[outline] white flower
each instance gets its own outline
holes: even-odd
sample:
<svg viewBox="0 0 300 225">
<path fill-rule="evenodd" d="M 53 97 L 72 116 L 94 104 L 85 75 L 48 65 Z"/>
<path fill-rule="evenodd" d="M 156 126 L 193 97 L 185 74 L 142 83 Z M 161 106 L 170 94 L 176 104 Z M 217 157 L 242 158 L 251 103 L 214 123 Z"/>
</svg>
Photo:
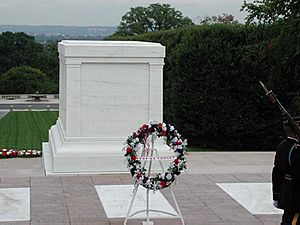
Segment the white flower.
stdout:
<svg viewBox="0 0 300 225">
<path fill-rule="evenodd" d="M 159 185 L 158 182 L 155 182 L 153 185 L 154 189 L 158 189 Z"/>
<path fill-rule="evenodd" d="M 139 138 L 137 136 L 134 140 L 134 143 L 138 143 L 139 142 Z"/>
<path fill-rule="evenodd" d="M 162 130 L 165 131 L 167 130 L 166 124 L 164 122 L 162 125 Z"/>
<path fill-rule="evenodd" d="M 149 186 L 151 185 L 151 182 L 149 178 L 146 182 L 146 185 Z"/>
<path fill-rule="evenodd" d="M 172 176 L 169 172 L 166 177 L 167 180 L 171 180 L 172 178 Z"/>
<path fill-rule="evenodd" d="M 177 157 L 181 155 L 179 152 L 175 152 L 175 156 Z"/>
<path fill-rule="evenodd" d="M 171 141 L 172 143 L 176 143 L 178 140 L 177 136 L 176 138 L 175 136 Z"/>
<path fill-rule="evenodd" d="M 170 131 L 174 131 L 175 130 L 174 126 L 171 126 L 170 129 Z"/>
</svg>

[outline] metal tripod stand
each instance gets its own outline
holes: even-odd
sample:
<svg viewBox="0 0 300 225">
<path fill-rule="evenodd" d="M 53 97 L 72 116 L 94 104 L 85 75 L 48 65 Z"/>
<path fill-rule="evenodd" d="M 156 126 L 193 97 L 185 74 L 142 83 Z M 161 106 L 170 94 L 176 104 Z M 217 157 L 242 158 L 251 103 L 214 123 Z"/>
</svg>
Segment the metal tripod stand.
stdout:
<svg viewBox="0 0 300 225">
<path fill-rule="evenodd" d="M 131 214 L 132 207 L 140 184 L 136 184 L 133 191 L 133 196 L 130 203 L 124 224 L 125 225 L 126 225 L 128 220 L 131 219 L 145 219 L 147 220 L 143 221 L 143 225 L 153 225 L 154 223 L 150 219 L 150 212 L 156 212 L 172 216 L 172 218 L 180 218 L 182 223 L 182 225 L 185 225 L 185 223 L 180 210 L 174 193 L 171 186 L 169 188 L 177 210 L 177 214 L 175 214 L 168 212 L 155 209 L 150 209 L 149 202 L 149 195 L 150 189 L 146 189 L 146 209 L 137 211 Z M 142 156 L 149 155 L 150 153 L 150 158 L 152 157 L 154 152 L 155 152 L 156 156 L 159 158 L 159 156 L 156 148 L 154 147 L 155 143 L 154 142 L 156 137 L 153 133 L 151 136 L 151 146 L 147 152 L 146 154 L 145 146 L 142 151 Z M 149 161 L 148 170 L 148 177 L 150 176 L 151 172 L 152 164 L 152 160 Z M 162 161 L 159 159 L 159 162 L 162 172 L 166 172 L 165 171 Z M 145 212 L 146 212 L 146 216 L 137 217 L 131 218 L 134 216 L 138 214 Z M 143 168 L 145 168 L 147 161 L 146 159 L 143 164 Z M 167 217 L 165 218 L 169 218 L 171 217 Z M 145 145 L 146 147 L 146 142 Z"/>
</svg>

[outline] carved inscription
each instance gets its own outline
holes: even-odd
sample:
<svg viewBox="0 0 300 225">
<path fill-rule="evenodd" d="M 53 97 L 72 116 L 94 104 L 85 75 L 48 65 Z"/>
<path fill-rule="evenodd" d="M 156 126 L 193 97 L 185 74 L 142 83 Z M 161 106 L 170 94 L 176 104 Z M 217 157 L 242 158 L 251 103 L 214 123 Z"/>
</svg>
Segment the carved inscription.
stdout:
<svg viewBox="0 0 300 225">
<path fill-rule="evenodd" d="M 128 134 L 133 129 L 135 129 L 136 124 L 142 123 L 148 120 L 149 104 L 149 70 L 147 64 L 88 64 L 82 65 L 81 74 L 81 88 L 80 93 L 81 98 L 80 102 L 81 112 L 81 126 L 82 130 L 81 131 L 83 136 L 121 137 Z"/>
</svg>

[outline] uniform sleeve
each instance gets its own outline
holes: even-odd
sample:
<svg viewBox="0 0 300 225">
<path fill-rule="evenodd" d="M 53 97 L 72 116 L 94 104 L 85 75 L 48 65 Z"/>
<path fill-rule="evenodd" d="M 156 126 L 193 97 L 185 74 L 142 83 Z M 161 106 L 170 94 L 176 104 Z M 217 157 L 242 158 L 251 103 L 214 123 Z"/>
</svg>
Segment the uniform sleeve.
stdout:
<svg viewBox="0 0 300 225">
<path fill-rule="evenodd" d="M 278 201 L 280 191 L 280 187 L 284 178 L 284 175 L 280 166 L 279 160 L 280 156 L 280 151 L 282 144 L 280 144 L 277 149 L 276 152 L 274 160 L 274 164 L 272 172 L 272 184 L 273 200 Z"/>
<path fill-rule="evenodd" d="M 294 150 L 292 156 L 291 165 L 292 163 L 292 175 L 294 191 L 294 195 L 295 201 L 294 200 L 295 208 L 296 212 L 300 212 L 300 149 L 298 145 L 297 149 Z"/>
</svg>

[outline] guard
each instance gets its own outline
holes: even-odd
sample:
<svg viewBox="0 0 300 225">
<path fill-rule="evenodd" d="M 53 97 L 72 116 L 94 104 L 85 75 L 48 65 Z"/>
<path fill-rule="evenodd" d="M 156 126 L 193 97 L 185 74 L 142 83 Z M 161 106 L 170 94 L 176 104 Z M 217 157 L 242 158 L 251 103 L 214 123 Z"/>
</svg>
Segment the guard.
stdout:
<svg viewBox="0 0 300 225">
<path fill-rule="evenodd" d="M 273 204 L 276 207 L 284 210 L 281 225 L 296 225 L 300 224 L 300 147 L 298 138 L 293 128 L 288 120 L 283 120 L 283 127 L 286 133 L 287 137 L 284 141 L 281 142 L 277 148 L 274 163 L 272 174 Z M 292 117 L 298 128 L 300 124 L 300 116 L 296 117 Z"/>
</svg>

